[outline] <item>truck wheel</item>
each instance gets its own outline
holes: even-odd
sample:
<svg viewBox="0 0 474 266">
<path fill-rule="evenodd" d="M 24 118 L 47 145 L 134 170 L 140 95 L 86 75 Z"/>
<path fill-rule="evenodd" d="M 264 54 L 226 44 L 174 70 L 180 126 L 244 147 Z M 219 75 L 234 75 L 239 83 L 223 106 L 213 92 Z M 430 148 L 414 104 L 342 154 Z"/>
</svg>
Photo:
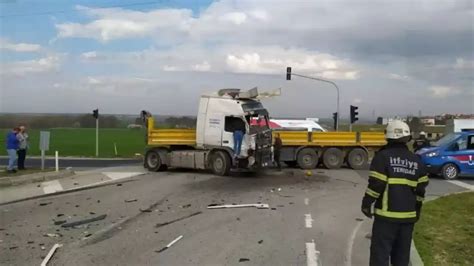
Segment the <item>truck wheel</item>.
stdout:
<svg viewBox="0 0 474 266">
<path fill-rule="evenodd" d="M 231 163 L 231 158 L 226 153 L 221 151 L 216 151 L 212 156 L 211 163 L 210 167 L 211 165 L 212 172 L 216 175 L 225 176 L 229 174 L 230 173 Z"/>
<path fill-rule="evenodd" d="M 347 159 L 347 161 L 349 165 L 352 169 L 357 170 L 364 169 L 366 166 L 368 161 L 368 157 L 367 152 L 363 149 L 359 148 L 355 148 L 349 152 Z"/>
<path fill-rule="evenodd" d="M 145 167 L 150 171 L 154 171 L 156 172 L 162 169 L 163 167 L 161 159 L 159 153 L 155 150 L 150 150 L 146 153 L 145 158 Z"/>
<path fill-rule="evenodd" d="M 305 148 L 298 152 L 297 159 L 298 166 L 303 169 L 312 169 L 316 168 L 319 159 L 318 155 L 314 149 L 309 148 Z"/>
<path fill-rule="evenodd" d="M 441 173 L 444 179 L 449 180 L 453 180 L 457 178 L 459 174 L 459 170 L 457 166 L 456 165 L 452 163 L 448 163 L 442 167 Z"/>
<path fill-rule="evenodd" d="M 343 153 L 340 149 L 336 148 L 329 148 L 324 152 L 323 157 L 323 163 L 326 168 L 331 169 L 336 169 L 340 168 L 343 162 Z"/>
</svg>

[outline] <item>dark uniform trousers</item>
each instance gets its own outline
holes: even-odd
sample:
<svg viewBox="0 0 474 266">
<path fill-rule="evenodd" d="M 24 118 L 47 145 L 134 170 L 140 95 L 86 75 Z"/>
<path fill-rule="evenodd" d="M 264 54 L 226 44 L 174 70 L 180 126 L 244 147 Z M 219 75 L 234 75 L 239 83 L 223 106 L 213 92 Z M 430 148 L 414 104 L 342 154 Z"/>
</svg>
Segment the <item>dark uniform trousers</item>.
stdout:
<svg viewBox="0 0 474 266">
<path fill-rule="evenodd" d="M 372 234 L 370 251 L 370 266 L 386 266 L 390 265 L 397 266 L 407 266 L 409 263 L 410 252 L 414 223 L 401 223 L 391 222 L 375 218 L 372 230 Z"/>
</svg>

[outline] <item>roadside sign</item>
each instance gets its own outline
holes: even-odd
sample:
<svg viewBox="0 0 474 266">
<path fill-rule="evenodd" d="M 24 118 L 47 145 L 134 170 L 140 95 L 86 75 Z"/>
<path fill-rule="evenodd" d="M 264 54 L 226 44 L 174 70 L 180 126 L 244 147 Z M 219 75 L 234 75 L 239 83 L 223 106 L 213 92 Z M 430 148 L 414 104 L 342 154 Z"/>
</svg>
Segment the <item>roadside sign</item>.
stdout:
<svg viewBox="0 0 474 266">
<path fill-rule="evenodd" d="M 45 151 L 48 151 L 49 149 L 50 137 L 50 132 L 48 131 L 40 131 L 40 137 L 39 148 L 41 152 L 41 169 L 44 170 L 45 166 Z"/>
<path fill-rule="evenodd" d="M 48 131 L 42 131 L 41 130 L 40 135 L 39 149 L 43 151 L 49 151 L 50 136 L 50 132 Z"/>
</svg>

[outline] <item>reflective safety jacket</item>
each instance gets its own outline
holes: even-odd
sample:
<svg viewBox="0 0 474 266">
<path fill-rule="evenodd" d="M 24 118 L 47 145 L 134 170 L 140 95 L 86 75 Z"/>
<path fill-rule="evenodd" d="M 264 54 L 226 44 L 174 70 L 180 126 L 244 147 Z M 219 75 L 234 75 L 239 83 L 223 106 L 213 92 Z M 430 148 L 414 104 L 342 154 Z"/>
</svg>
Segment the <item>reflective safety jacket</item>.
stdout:
<svg viewBox="0 0 474 266">
<path fill-rule="evenodd" d="M 426 187 L 429 181 L 425 167 L 418 156 L 409 151 L 406 145 L 401 143 L 390 143 L 381 150 L 377 152 L 372 161 L 370 169 L 369 183 L 362 202 L 362 208 L 370 208 L 375 201 L 374 210 L 375 219 L 379 218 L 393 222 L 408 223 L 416 222 L 418 218 L 417 212 L 421 209 L 421 205 L 424 198 Z"/>
</svg>

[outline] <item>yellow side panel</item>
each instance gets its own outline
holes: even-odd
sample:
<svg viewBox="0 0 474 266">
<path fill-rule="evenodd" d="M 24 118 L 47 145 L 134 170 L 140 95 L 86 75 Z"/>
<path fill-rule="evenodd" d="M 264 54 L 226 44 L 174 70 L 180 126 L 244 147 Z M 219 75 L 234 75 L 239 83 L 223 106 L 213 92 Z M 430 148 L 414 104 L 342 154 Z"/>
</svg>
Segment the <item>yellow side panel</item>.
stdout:
<svg viewBox="0 0 474 266">
<path fill-rule="evenodd" d="M 307 131 L 278 131 L 273 134 L 279 133 L 284 146 L 358 146 L 382 146 L 386 144 L 384 134 L 380 132 L 360 132 L 360 141 L 357 142 L 357 132 L 314 132 L 310 135 Z"/>
<path fill-rule="evenodd" d="M 361 144 L 365 146 L 381 146 L 386 145 L 386 141 L 385 138 L 384 133 L 380 132 L 361 132 Z"/>
<path fill-rule="evenodd" d="M 149 131 L 148 140 L 148 145 L 166 146 L 173 145 L 188 145 L 192 146 L 196 145 L 196 131 L 193 129 L 154 129 Z"/>
</svg>

